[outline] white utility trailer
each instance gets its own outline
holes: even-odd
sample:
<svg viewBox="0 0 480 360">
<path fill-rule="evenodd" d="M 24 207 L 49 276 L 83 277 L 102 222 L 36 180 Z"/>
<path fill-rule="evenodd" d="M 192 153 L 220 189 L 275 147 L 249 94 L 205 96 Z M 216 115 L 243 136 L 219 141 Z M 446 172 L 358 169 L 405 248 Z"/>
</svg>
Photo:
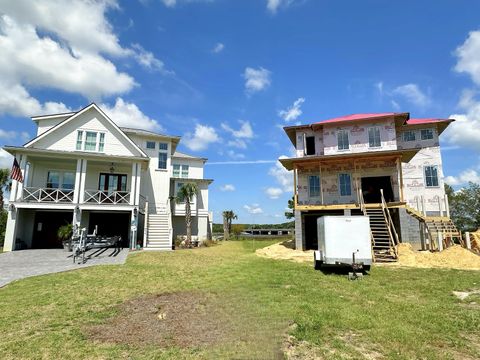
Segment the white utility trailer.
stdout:
<svg viewBox="0 0 480 360">
<path fill-rule="evenodd" d="M 319 269 L 323 265 L 346 265 L 351 266 L 355 270 L 369 270 L 372 263 L 372 254 L 370 230 L 369 216 L 324 216 L 317 219 L 318 243 L 318 250 L 314 252 L 314 263 L 315 269 Z"/>
</svg>

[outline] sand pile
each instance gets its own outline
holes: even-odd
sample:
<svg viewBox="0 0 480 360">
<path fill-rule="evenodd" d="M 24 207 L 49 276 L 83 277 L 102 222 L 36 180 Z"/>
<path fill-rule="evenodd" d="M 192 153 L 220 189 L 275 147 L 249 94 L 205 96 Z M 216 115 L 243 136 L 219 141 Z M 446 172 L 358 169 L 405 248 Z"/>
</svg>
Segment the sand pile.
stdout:
<svg viewBox="0 0 480 360">
<path fill-rule="evenodd" d="M 458 245 L 452 246 L 441 252 L 417 251 L 413 250 L 410 244 L 403 243 L 398 246 L 399 261 L 391 265 L 405 266 L 423 268 L 447 268 L 473 270 L 480 270 L 480 256 Z"/>
<path fill-rule="evenodd" d="M 307 251 L 294 250 L 294 244 L 293 240 L 289 240 L 281 243 L 274 244 L 270 246 L 256 250 L 256 255 L 267 258 L 285 260 L 290 260 L 296 262 L 313 262 L 313 250 Z"/>
</svg>

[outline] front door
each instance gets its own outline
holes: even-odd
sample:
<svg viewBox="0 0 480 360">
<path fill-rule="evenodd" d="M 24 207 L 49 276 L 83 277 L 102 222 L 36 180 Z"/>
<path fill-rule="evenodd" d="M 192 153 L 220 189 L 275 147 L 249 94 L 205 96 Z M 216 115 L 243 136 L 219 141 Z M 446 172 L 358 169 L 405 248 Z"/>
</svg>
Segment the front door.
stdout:
<svg viewBox="0 0 480 360">
<path fill-rule="evenodd" d="M 126 197 L 127 193 L 126 189 L 127 185 L 127 175 L 123 174 L 119 174 L 101 173 L 99 177 L 99 190 L 104 191 L 100 195 L 100 203 L 108 203 L 127 202 Z"/>
</svg>

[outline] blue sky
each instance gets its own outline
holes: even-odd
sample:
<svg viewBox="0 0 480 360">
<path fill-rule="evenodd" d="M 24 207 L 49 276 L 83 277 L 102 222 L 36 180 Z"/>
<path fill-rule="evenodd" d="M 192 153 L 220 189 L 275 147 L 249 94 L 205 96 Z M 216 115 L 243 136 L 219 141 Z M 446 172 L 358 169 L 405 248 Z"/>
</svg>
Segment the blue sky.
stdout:
<svg viewBox="0 0 480 360">
<path fill-rule="evenodd" d="M 471 1 L 420 1 L 206 0 L 79 1 L 72 4 L 66 0 L 29 2 L 29 0 L 0 1 L 0 144 L 19 145 L 34 134 L 35 128 L 28 116 L 80 108 L 93 101 L 104 107 L 113 119 L 123 125 L 141 127 L 184 137 L 178 150 L 209 158 L 205 176 L 216 180 L 211 186 L 210 205 L 218 222 L 221 210 L 234 209 L 242 222 L 284 222 L 283 211 L 292 191 L 291 176 L 274 162 L 279 156 L 291 154 L 291 145 L 280 126 L 306 123 L 357 112 L 409 111 L 413 117 L 453 117 L 459 120 L 442 136 L 444 171 L 449 183 L 459 187 L 470 181 L 480 182 L 480 101 L 477 96 L 480 86 L 480 3 Z M 0 155 L 0 165 L 10 166 L 11 160 L 3 151 Z"/>
</svg>

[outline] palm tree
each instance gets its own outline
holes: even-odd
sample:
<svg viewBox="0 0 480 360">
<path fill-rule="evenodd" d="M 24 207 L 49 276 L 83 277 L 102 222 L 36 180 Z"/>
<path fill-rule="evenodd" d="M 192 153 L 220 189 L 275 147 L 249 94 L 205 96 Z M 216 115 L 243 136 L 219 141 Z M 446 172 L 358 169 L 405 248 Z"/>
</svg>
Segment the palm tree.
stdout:
<svg viewBox="0 0 480 360">
<path fill-rule="evenodd" d="M 4 191 L 8 190 L 9 185 L 10 181 L 10 173 L 9 169 L 0 169 L 0 210 L 3 210 L 4 204 Z"/>
<path fill-rule="evenodd" d="M 186 183 L 179 188 L 176 198 L 176 203 L 185 202 L 185 219 L 187 236 L 185 246 L 190 247 L 191 245 L 191 203 L 193 199 L 196 195 L 198 191 L 198 186 L 193 183 Z"/>
<path fill-rule="evenodd" d="M 224 211 L 223 214 L 224 239 L 227 240 L 228 240 L 231 232 L 232 222 L 233 219 L 237 219 L 238 218 L 236 214 L 232 211 L 234 210 L 227 210 L 229 211 Z"/>
</svg>

